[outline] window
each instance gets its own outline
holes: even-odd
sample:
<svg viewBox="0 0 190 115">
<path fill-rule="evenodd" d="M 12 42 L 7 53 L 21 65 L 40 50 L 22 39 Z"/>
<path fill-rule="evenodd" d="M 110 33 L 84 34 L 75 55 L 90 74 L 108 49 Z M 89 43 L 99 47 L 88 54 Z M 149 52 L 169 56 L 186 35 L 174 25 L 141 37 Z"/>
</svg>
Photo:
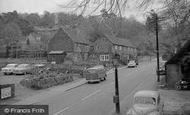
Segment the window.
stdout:
<svg viewBox="0 0 190 115">
<path fill-rule="evenodd" d="M 115 46 L 115 50 L 116 49 L 119 47 Z"/>
<path fill-rule="evenodd" d="M 119 50 L 122 50 L 122 46 L 121 47 L 120 45 Z"/>
<path fill-rule="evenodd" d="M 100 55 L 100 61 L 109 61 L 109 55 Z"/>
</svg>

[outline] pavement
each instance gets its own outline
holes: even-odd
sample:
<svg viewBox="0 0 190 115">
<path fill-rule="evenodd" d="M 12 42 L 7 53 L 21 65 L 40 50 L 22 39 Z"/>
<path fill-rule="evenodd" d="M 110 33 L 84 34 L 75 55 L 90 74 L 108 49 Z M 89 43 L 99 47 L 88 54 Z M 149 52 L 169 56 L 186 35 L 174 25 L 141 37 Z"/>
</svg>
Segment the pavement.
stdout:
<svg viewBox="0 0 190 115">
<path fill-rule="evenodd" d="M 20 101 L 16 103 L 13 104 L 18 105 L 28 105 L 36 103 L 41 101 L 47 98 L 50 98 L 56 96 L 54 95 L 58 95 L 64 92 L 80 86 L 86 83 L 87 81 L 83 78 L 81 79 L 80 79 L 74 82 L 63 85 L 58 86 L 51 88 L 49 89 L 51 90 L 46 91 L 41 93 L 27 98 L 22 100 L 23 101 Z"/>
</svg>

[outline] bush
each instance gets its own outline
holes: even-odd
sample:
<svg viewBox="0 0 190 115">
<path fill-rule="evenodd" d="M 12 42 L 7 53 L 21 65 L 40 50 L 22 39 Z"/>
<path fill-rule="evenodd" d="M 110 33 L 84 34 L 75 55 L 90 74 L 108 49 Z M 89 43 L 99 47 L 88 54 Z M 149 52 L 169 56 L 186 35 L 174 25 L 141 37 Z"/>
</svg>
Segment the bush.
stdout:
<svg viewBox="0 0 190 115">
<path fill-rule="evenodd" d="M 42 89 L 51 87 L 53 86 L 62 84 L 73 81 L 73 75 L 71 74 L 57 74 L 53 73 L 48 75 L 45 74 L 37 76 L 32 75 L 32 78 L 31 76 L 20 81 L 20 84 L 28 88 L 38 89 Z"/>
</svg>

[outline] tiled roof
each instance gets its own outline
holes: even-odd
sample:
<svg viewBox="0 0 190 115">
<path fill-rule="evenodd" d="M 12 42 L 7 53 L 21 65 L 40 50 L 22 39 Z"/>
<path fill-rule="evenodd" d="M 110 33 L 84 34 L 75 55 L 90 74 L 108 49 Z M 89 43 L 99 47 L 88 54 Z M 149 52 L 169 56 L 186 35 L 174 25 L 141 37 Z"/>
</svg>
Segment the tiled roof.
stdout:
<svg viewBox="0 0 190 115">
<path fill-rule="evenodd" d="M 109 35 L 106 35 L 107 38 L 114 44 L 124 46 L 136 48 L 137 47 L 133 45 L 129 39 L 120 38 Z"/>
<path fill-rule="evenodd" d="M 88 40 L 87 42 L 87 37 L 89 37 L 86 33 L 77 28 L 71 29 L 73 28 L 66 27 L 62 27 L 62 28 L 69 36 L 73 41 L 78 43 L 89 44 Z"/>
</svg>

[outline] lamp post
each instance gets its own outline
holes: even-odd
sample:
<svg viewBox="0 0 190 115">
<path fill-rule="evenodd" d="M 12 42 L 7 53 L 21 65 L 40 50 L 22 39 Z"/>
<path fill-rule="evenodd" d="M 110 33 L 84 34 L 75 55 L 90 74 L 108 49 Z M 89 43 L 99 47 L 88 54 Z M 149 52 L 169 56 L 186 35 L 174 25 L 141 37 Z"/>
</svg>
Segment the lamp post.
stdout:
<svg viewBox="0 0 190 115">
<path fill-rule="evenodd" d="M 117 69 L 118 65 L 119 54 L 115 54 L 112 59 L 115 71 L 115 96 L 113 96 L 113 102 L 115 103 L 116 109 L 116 113 L 119 114 L 120 112 L 120 107 L 119 94 L 119 90 L 118 75 L 118 67 Z"/>
</svg>

